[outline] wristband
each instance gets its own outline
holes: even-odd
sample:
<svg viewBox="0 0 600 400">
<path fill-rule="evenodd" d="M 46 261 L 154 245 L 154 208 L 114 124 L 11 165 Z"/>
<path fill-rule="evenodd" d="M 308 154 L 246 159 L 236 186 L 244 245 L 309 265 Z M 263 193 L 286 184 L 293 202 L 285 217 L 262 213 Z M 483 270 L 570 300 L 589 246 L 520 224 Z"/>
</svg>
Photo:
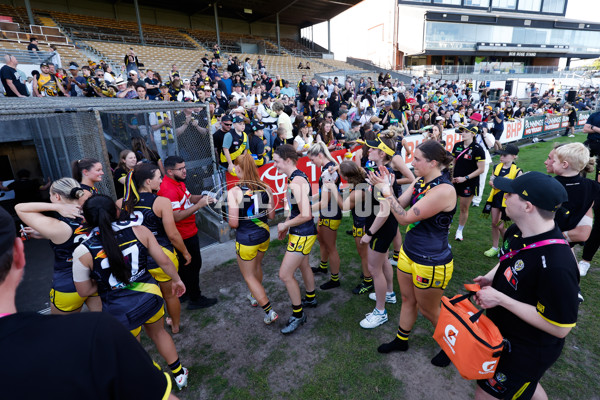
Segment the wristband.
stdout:
<svg viewBox="0 0 600 400">
<path fill-rule="evenodd" d="M 375 236 L 371 233 L 370 229 L 368 229 L 365 231 L 367 235 L 373 237 L 371 236 Z"/>
<path fill-rule="evenodd" d="M 463 178 L 465 178 L 465 180 L 469 180 L 469 175 L 467 175 Z"/>
</svg>

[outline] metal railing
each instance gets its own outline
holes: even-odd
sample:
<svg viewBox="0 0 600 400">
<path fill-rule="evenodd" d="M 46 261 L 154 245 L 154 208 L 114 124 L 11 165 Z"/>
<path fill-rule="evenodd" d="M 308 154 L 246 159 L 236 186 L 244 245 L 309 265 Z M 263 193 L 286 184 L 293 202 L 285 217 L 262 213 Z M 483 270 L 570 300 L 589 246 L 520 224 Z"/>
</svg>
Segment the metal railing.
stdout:
<svg viewBox="0 0 600 400">
<path fill-rule="evenodd" d="M 4 49 L 0 48 L 0 52 L 3 54 L 10 55 L 16 57 L 20 64 L 39 64 L 44 61 L 48 61 L 52 58 L 53 54 L 52 52 L 41 51 L 37 52 L 25 50 Z"/>
</svg>

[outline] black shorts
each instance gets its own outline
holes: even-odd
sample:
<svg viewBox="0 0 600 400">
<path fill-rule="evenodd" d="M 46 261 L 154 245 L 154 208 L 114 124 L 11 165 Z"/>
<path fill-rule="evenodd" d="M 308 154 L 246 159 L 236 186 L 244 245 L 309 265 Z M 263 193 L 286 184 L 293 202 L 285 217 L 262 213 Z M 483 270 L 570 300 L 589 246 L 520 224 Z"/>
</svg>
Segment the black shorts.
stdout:
<svg viewBox="0 0 600 400">
<path fill-rule="evenodd" d="M 370 249 L 379 253 L 387 253 L 392 242 L 395 236 L 397 228 L 392 232 L 377 232 L 377 234 L 371 238 L 369 245 Z"/>
<path fill-rule="evenodd" d="M 541 346 L 536 347 L 521 345 L 511 342 L 510 351 L 505 350 L 502 354 L 497 368 L 493 378 L 478 380 L 477 383 L 485 392 L 498 399 L 506 399 L 517 398 L 520 400 L 526 400 L 531 399 L 536 389 L 538 383 L 548 368 L 557 360 L 560 355 L 560 351 L 555 347 L 550 350 Z M 563 350 L 561 345 L 559 350 Z"/>
<path fill-rule="evenodd" d="M 470 197 L 478 194 L 479 188 L 478 184 L 479 180 L 478 177 L 475 179 L 469 179 L 468 181 L 461 183 L 455 183 L 454 186 L 458 197 Z"/>
<path fill-rule="evenodd" d="M 496 140 L 499 141 L 503 132 L 503 130 L 493 130 L 492 132 Z"/>
</svg>

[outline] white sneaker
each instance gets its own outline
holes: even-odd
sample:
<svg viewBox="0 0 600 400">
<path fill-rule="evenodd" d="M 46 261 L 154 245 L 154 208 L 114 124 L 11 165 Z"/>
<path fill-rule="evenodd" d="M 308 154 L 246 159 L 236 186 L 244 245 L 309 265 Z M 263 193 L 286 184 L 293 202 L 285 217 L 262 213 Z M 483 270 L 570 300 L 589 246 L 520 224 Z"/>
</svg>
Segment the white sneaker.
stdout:
<svg viewBox="0 0 600 400">
<path fill-rule="evenodd" d="M 395 292 L 391 292 L 393 293 L 386 293 L 385 303 L 395 304 L 397 302 L 397 298 L 396 297 Z M 369 294 L 369 298 L 374 301 L 376 301 L 376 294 L 377 293 L 373 292 Z"/>
<path fill-rule="evenodd" d="M 175 377 L 175 381 L 178 388 L 180 390 L 187 386 L 188 382 L 188 369 L 184 367 L 181 368 L 184 370 L 184 373 L 179 375 Z"/>
<path fill-rule="evenodd" d="M 371 313 L 366 314 L 365 318 L 360 322 L 360 327 L 367 329 L 372 329 L 383 324 L 388 321 L 387 311 L 385 310 L 381 312 L 375 308 Z"/>
<path fill-rule="evenodd" d="M 571 138 L 575 137 L 575 135 L 574 134 L 570 134 L 570 135 L 567 136 Z"/>
<path fill-rule="evenodd" d="M 578 267 L 580 274 L 580 276 L 585 276 L 587 273 L 590 267 L 590 263 L 586 261 L 582 260 L 578 262 Z"/>
<path fill-rule="evenodd" d="M 253 294 L 248 294 L 247 297 L 248 301 L 249 299 L 250 305 L 253 307 L 257 307 L 258 305 L 258 301 L 251 295 Z"/>
<path fill-rule="evenodd" d="M 268 325 L 278 319 L 278 315 L 275 311 L 271 309 L 265 316 L 264 321 L 264 323 Z"/>
<path fill-rule="evenodd" d="M 455 236 L 455 240 L 459 241 L 463 241 L 463 236 L 462 231 L 458 231 L 457 229 Z"/>
</svg>

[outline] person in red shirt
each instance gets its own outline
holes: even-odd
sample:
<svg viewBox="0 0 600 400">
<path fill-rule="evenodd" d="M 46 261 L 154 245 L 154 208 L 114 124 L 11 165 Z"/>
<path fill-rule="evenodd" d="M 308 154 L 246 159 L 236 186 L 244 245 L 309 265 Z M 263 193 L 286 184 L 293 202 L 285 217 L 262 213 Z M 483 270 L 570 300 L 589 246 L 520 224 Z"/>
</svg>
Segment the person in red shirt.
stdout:
<svg viewBox="0 0 600 400">
<path fill-rule="evenodd" d="M 193 195 L 186 189 L 185 180 L 187 175 L 185 161 L 180 156 L 170 156 L 164 160 L 165 175 L 157 195 L 168 198 L 171 202 L 175 223 L 192 258 L 190 263 L 186 265 L 182 255 L 178 254 L 180 269 L 179 273 L 187 289 L 187 293 L 179 298 L 183 302 L 189 299 L 187 309 L 192 310 L 209 307 L 217 303 L 217 298 L 208 298 L 202 295 L 199 285 L 199 275 L 202 264 L 195 213 L 201 208 L 214 201 L 210 196 Z"/>
</svg>

